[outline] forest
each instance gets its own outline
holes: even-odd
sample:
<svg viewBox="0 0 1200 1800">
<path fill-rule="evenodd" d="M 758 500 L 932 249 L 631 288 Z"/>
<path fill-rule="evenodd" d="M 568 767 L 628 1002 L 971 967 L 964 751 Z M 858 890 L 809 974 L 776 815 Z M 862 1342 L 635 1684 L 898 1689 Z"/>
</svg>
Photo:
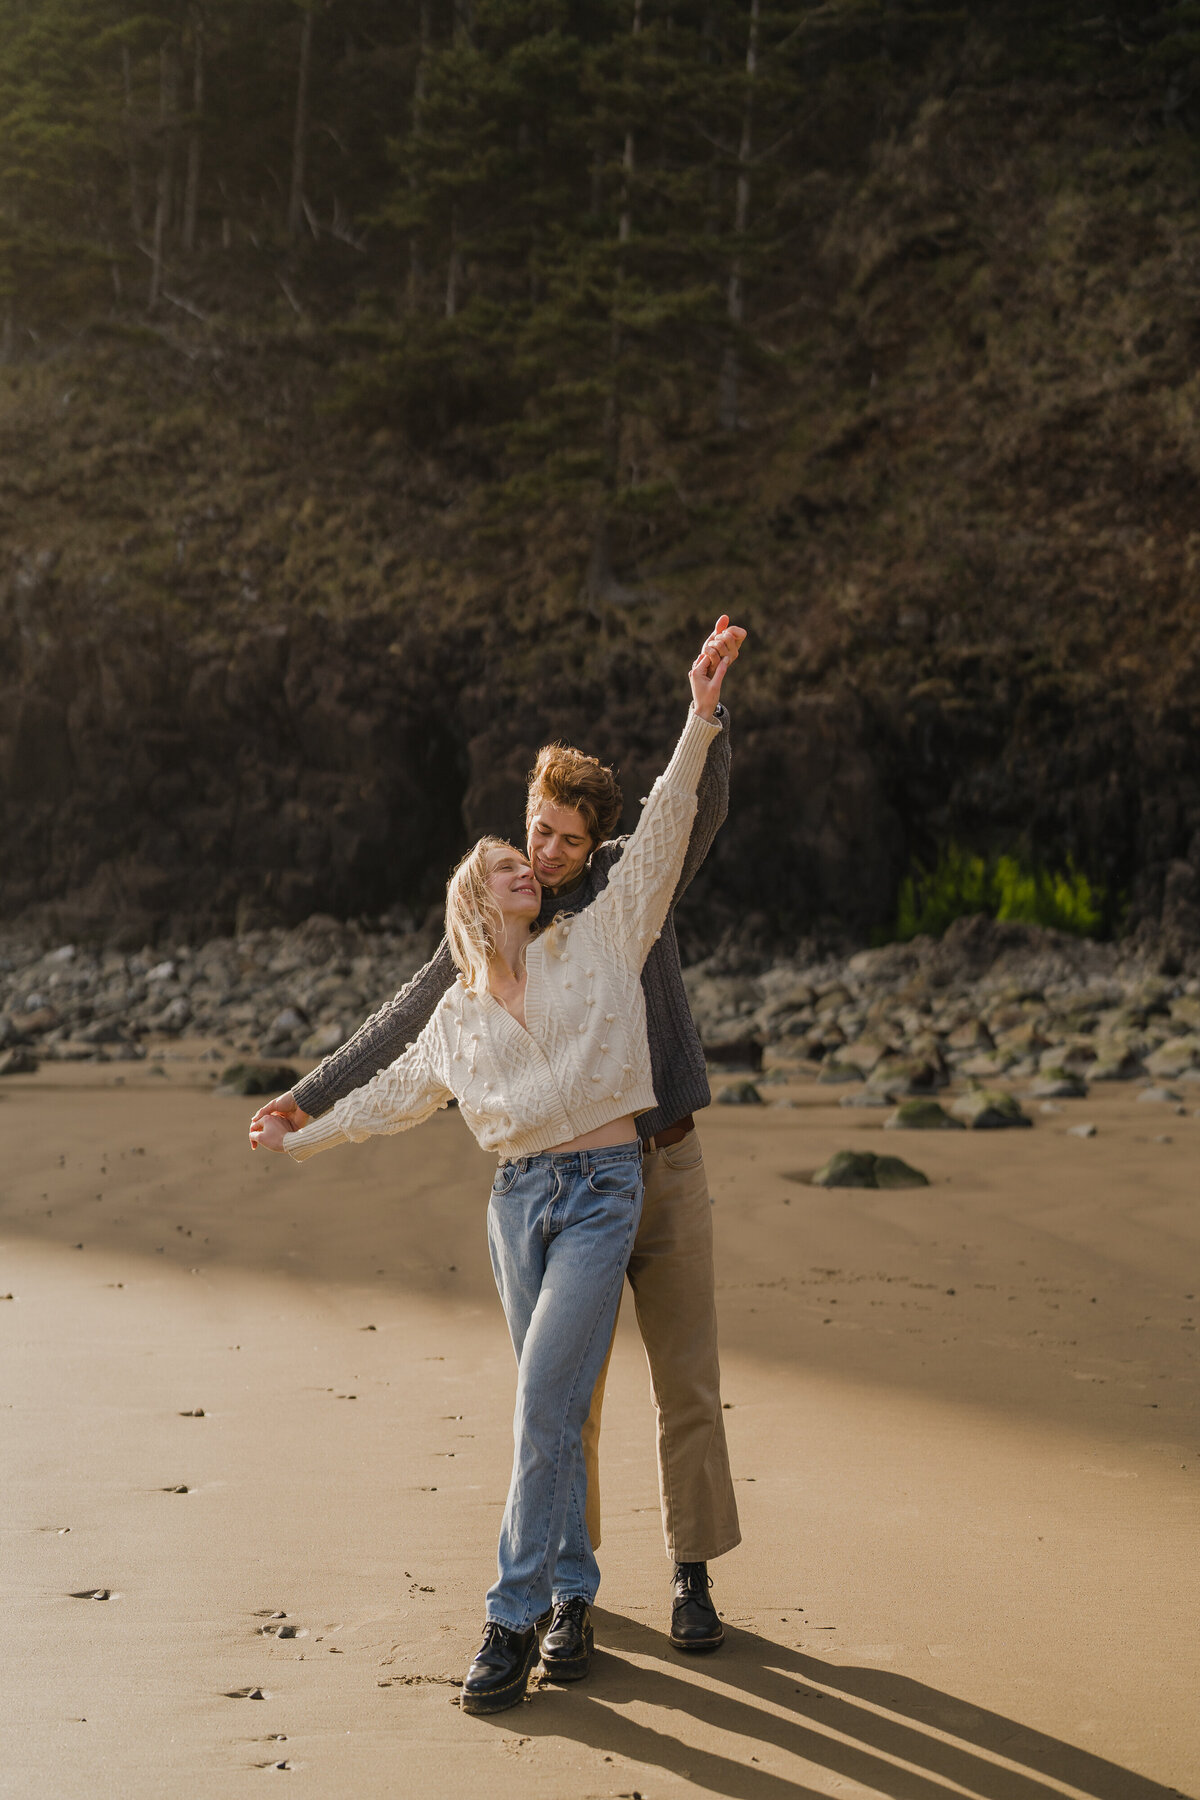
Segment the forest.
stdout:
<svg viewBox="0 0 1200 1800">
<path fill-rule="evenodd" d="M 77 934 L 183 935 L 326 910 L 347 916 L 434 905 L 449 860 L 476 829 L 513 827 L 524 770 L 543 736 L 568 736 L 620 763 L 631 809 L 670 739 L 687 647 L 719 611 L 737 612 L 753 633 L 735 698 L 735 787 L 730 822 L 697 891 L 696 931 L 735 930 L 765 944 L 798 932 L 887 933 L 905 880 L 956 851 L 1087 876 L 1107 931 L 1155 930 L 1177 945 L 1200 941 L 1200 763 L 1196 749 L 1200 543 L 1200 4 L 891 0 L 171 0 L 148 11 L 114 0 L 6 0 L 0 15 L 0 830 L 0 914 Z"/>
</svg>

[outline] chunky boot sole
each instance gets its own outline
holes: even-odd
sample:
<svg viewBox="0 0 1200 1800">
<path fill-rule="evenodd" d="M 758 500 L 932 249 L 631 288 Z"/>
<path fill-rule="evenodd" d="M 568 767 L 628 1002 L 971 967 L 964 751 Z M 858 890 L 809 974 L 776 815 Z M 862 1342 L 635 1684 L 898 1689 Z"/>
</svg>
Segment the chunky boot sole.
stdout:
<svg viewBox="0 0 1200 1800">
<path fill-rule="evenodd" d="M 513 1678 L 502 1687 L 481 1692 L 468 1692 L 464 1686 L 460 1698 L 460 1707 L 463 1712 L 473 1715 L 484 1715 L 500 1712 L 518 1704 L 524 1699 L 530 1675 L 539 1655 L 538 1641 L 536 1631 L 532 1637 L 523 1668 L 514 1673 Z"/>
<path fill-rule="evenodd" d="M 676 1650 L 690 1654 L 710 1654 L 722 1646 L 725 1635 L 722 1627 L 718 1633 L 707 1638 L 682 1640 L 672 1635 L 668 1640 Z"/>
<path fill-rule="evenodd" d="M 588 1674 L 594 1652 L 594 1633 L 589 1629 L 585 1637 L 586 1648 L 582 1654 L 571 1657 L 555 1657 L 542 1652 L 542 1668 L 545 1678 L 555 1682 L 572 1682 L 581 1680 Z"/>
</svg>

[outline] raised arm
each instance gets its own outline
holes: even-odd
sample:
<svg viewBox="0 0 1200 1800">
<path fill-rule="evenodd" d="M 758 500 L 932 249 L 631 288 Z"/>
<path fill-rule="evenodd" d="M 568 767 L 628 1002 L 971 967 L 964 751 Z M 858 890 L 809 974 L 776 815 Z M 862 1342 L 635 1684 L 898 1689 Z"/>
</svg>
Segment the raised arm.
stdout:
<svg viewBox="0 0 1200 1800">
<path fill-rule="evenodd" d="M 701 775 L 697 792 L 697 811 L 685 853 L 682 869 L 672 897 L 672 906 L 686 890 L 703 864 L 728 813 L 731 752 L 730 735 L 730 715 L 723 705 L 716 710 L 715 721 L 720 726 L 720 735 L 711 744 Z"/>
<path fill-rule="evenodd" d="M 612 952 L 640 969 L 666 917 L 676 889 L 697 808 L 696 791 L 711 743 L 721 732 L 713 717 L 729 659 L 721 657 L 711 674 L 703 651 L 689 673 L 694 703 L 666 770 L 656 781 L 638 823 L 604 891 L 587 910 Z"/>
<path fill-rule="evenodd" d="M 372 1135 L 392 1135 L 411 1128 L 448 1103 L 453 1093 L 443 1078 L 441 1048 L 435 1026 L 430 1025 L 400 1057 L 363 1086 L 338 1101 L 326 1114 L 284 1137 L 281 1147 L 298 1162 L 342 1142 L 358 1142 Z"/>
</svg>

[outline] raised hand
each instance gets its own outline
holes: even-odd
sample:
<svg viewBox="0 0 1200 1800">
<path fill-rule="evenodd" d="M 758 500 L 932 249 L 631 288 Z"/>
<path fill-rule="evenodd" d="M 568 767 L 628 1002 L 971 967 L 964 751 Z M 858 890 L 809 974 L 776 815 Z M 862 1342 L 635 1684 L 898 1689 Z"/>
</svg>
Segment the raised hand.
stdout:
<svg viewBox="0 0 1200 1800">
<path fill-rule="evenodd" d="M 748 635 L 744 628 L 730 624 L 728 615 L 721 615 L 705 642 L 701 653 L 707 660 L 709 674 L 715 673 L 716 665 L 724 656 L 729 664 L 736 661 L 742 644 Z"/>
</svg>

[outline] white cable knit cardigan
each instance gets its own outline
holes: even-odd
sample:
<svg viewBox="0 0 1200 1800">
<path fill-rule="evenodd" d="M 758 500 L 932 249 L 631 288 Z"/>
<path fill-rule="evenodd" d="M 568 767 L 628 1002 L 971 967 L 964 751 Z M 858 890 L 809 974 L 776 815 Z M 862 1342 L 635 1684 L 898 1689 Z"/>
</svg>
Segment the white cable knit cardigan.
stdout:
<svg viewBox="0 0 1200 1800">
<path fill-rule="evenodd" d="M 640 972 L 669 909 L 696 811 L 696 789 L 708 749 L 721 728 L 691 712 L 671 759 L 647 800 L 637 827 L 605 890 L 585 910 L 557 921 L 528 945 L 524 1029 L 492 994 L 468 992 L 460 974 L 415 1042 L 391 1066 L 284 1141 L 286 1150 L 297 1162 L 339 1143 L 408 1130 L 456 1097 L 464 1119 L 482 1147 L 508 1159 L 536 1154 L 623 1117 L 651 1110 L 655 1106 Z"/>
</svg>

